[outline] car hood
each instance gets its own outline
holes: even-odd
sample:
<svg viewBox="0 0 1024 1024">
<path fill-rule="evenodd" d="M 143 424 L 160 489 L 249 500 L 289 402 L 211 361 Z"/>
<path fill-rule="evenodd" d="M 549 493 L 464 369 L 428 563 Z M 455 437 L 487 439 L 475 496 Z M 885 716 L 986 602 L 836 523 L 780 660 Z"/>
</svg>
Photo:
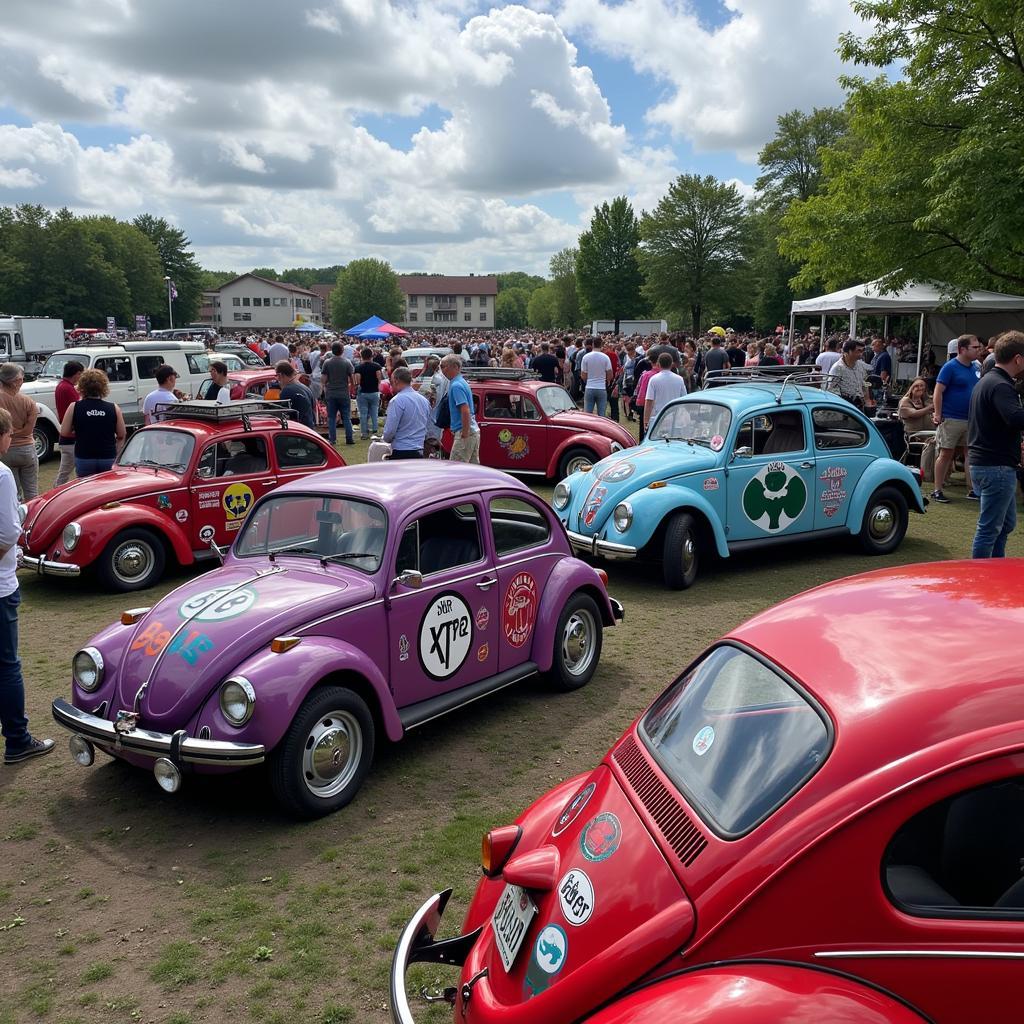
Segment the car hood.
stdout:
<svg viewBox="0 0 1024 1024">
<path fill-rule="evenodd" d="M 571 487 L 571 498 L 567 513 L 567 527 L 573 531 L 599 529 L 619 502 L 656 481 L 672 480 L 690 473 L 705 473 L 717 468 L 722 456 L 699 445 L 691 445 L 684 442 L 653 442 L 616 453 L 595 464 L 589 473 L 575 474 L 565 482 Z"/>
<path fill-rule="evenodd" d="M 46 394 L 53 393 L 59 380 L 58 378 L 37 378 L 36 380 L 25 382 L 20 389 L 21 393 L 31 395 Z"/>
<path fill-rule="evenodd" d="M 125 501 L 177 488 L 182 485 L 182 475 L 165 469 L 139 468 L 116 468 L 110 471 L 75 480 L 40 497 L 29 503 L 24 528 L 29 535 L 29 550 L 34 551 L 49 545 L 62 528 L 75 518 L 110 502 Z"/>
<path fill-rule="evenodd" d="M 151 609 L 124 638 L 117 685 L 119 707 L 131 710 L 141 685 L 148 684 L 139 707 L 142 725 L 166 732 L 184 727 L 213 690 L 246 659 L 277 636 L 288 633 L 322 615 L 368 600 L 374 593 L 373 581 L 350 570 L 297 565 L 294 558 L 288 566 L 260 561 L 258 567 L 237 562 L 210 572 L 172 592 Z"/>
<path fill-rule="evenodd" d="M 550 417 L 552 424 L 562 427 L 568 427 L 601 435 L 625 448 L 630 448 L 635 446 L 637 442 L 631 433 L 619 424 L 605 417 L 594 414 L 577 411 L 566 411 Z"/>
</svg>

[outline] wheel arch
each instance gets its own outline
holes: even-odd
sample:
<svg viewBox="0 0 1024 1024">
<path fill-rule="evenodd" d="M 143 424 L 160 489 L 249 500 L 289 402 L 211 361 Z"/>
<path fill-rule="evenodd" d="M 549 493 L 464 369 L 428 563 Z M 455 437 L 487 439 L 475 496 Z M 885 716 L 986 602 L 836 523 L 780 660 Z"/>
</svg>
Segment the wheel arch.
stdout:
<svg viewBox="0 0 1024 1024">
<path fill-rule="evenodd" d="M 606 443 L 609 451 L 602 455 L 600 451 L 601 444 L 595 443 L 596 439 L 580 434 L 574 434 L 561 442 L 549 458 L 546 476 L 554 480 L 562 479 L 558 476 L 561 462 L 566 453 L 573 449 L 580 449 L 588 452 L 592 455 L 594 464 L 610 453 L 610 442 Z"/>
<path fill-rule="evenodd" d="M 682 504 L 665 511 L 649 541 L 641 550 L 643 557 L 650 557 L 660 561 L 666 532 L 670 521 L 677 513 L 687 513 L 694 517 L 701 534 L 700 538 L 708 550 L 726 558 L 728 554 L 727 548 L 723 553 L 710 518 L 705 511 L 692 505 Z"/>
<path fill-rule="evenodd" d="M 537 665 L 540 672 L 547 672 L 552 668 L 555 637 L 560 613 L 569 599 L 577 592 L 584 592 L 594 600 L 601 614 L 602 626 L 614 624 L 614 614 L 609 599 L 597 570 L 578 559 L 565 557 L 553 569 L 546 582 L 538 611 L 536 627 L 531 647 L 532 659 Z"/>
<path fill-rule="evenodd" d="M 863 518 L 871 497 L 878 488 L 885 486 L 891 486 L 900 491 L 906 500 L 909 510 L 924 513 L 924 503 L 916 480 L 907 468 L 890 460 L 879 459 L 870 465 L 861 476 L 853 493 L 847 519 L 847 524 L 852 534 L 858 534 L 863 524 Z"/>
</svg>

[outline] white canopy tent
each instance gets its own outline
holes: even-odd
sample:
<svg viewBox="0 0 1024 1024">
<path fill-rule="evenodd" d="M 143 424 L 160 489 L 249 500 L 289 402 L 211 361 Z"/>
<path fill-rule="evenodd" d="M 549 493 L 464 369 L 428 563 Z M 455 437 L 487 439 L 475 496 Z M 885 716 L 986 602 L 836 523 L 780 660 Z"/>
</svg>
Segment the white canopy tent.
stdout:
<svg viewBox="0 0 1024 1024">
<path fill-rule="evenodd" d="M 925 282 L 912 282 L 898 292 L 884 293 L 876 280 L 817 297 L 795 301 L 791 304 L 790 333 L 792 338 L 796 316 L 820 316 L 821 337 L 825 336 L 825 318 L 829 315 L 850 316 L 849 336 L 856 336 L 857 314 L 885 316 L 884 334 L 888 336 L 888 320 L 890 316 L 919 315 L 917 366 L 920 370 L 925 333 L 926 317 L 932 316 L 941 319 L 955 335 L 970 329 L 964 316 L 971 314 L 999 314 L 998 319 L 1006 321 L 1002 329 L 1024 325 L 1024 297 L 987 291 L 973 291 L 951 311 L 942 298 L 952 289 Z M 961 319 L 960 330 L 954 330 L 958 314 Z"/>
</svg>

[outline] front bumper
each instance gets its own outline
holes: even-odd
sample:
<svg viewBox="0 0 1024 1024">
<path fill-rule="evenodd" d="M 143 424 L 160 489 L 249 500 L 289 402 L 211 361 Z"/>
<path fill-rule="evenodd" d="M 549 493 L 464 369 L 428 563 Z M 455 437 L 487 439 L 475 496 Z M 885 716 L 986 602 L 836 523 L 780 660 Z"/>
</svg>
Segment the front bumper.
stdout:
<svg viewBox="0 0 1024 1024">
<path fill-rule="evenodd" d="M 441 918 L 452 892 L 448 889 L 430 897 L 411 918 L 403 930 L 393 957 L 390 982 L 390 1011 L 393 1024 L 416 1024 L 410 1007 L 406 990 L 405 976 L 410 965 L 416 962 L 439 963 L 461 968 L 482 931 L 482 927 L 470 933 L 439 942 L 433 941 L 440 924 Z M 446 989 L 442 996 L 425 997 L 432 1001 L 443 1000 L 454 1004 L 457 989 Z"/>
<path fill-rule="evenodd" d="M 57 723 L 68 730 L 102 746 L 130 752 L 155 759 L 165 757 L 176 762 L 209 766 L 243 767 L 262 763 L 265 759 L 265 747 L 261 744 L 246 744 L 227 741 L 197 739 L 186 735 L 183 730 L 172 734 L 155 732 L 137 727 L 123 733 L 116 730 L 113 722 L 81 710 L 61 698 L 52 703 L 52 714 Z"/>
<path fill-rule="evenodd" d="M 67 577 L 78 577 L 81 573 L 81 567 L 73 563 L 63 563 L 47 559 L 42 556 L 37 556 L 22 555 L 18 567 L 29 569 L 40 575 L 47 575 Z"/>
<path fill-rule="evenodd" d="M 590 536 L 567 530 L 567 534 L 571 545 L 575 551 L 596 556 L 601 556 L 611 560 L 622 560 L 636 558 L 639 551 L 636 547 L 601 539 L 594 535 Z"/>
<path fill-rule="evenodd" d="M 624 621 L 625 614 L 623 605 L 617 600 L 609 596 L 609 601 L 612 607 L 614 618 L 616 622 L 620 622 Z"/>
</svg>

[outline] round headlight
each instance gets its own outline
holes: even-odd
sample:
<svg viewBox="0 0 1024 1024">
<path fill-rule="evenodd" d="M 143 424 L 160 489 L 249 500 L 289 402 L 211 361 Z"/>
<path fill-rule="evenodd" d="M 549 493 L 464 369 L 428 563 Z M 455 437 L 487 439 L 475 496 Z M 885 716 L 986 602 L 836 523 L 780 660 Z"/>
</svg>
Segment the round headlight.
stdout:
<svg viewBox="0 0 1024 1024">
<path fill-rule="evenodd" d="M 633 518 L 633 511 L 631 505 L 627 502 L 621 502 L 613 509 L 613 522 L 616 530 L 623 533 L 627 531 L 632 524 Z"/>
<path fill-rule="evenodd" d="M 78 651 L 73 659 L 72 668 L 74 681 L 80 687 L 88 692 L 96 690 L 102 681 L 103 675 L 103 660 L 99 651 L 91 646 Z"/>
<path fill-rule="evenodd" d="M 570 489 L 562 480 L 555 486 L 553 494 L 552 502 L 555 509 L 560 511 L 565 509 L 568 506 L 571 494 Z"/>
<path fill-rule="evenodd" d="M 220 694 L 220 708 L 226 719 L 234 726 L 239 727 L 248 722 L 253 713 L 256 696 L 253 687 L 245 677 L 232 677 L 223 684 Z"/>
<path fill-rule="evenodd" d="M 63 546 L 67 552 L 73 551 L 77 545 L 81 536 L 81 526 L 76 522 L 71 522 L 65 526 L 62 535 Z"/>
<path fill-rule="evenodd" d="M 20 525 L 24 525 L 27 516 L 28 510 L 27 504 L 22 503 L 17 506 Z"/>
</svg>

